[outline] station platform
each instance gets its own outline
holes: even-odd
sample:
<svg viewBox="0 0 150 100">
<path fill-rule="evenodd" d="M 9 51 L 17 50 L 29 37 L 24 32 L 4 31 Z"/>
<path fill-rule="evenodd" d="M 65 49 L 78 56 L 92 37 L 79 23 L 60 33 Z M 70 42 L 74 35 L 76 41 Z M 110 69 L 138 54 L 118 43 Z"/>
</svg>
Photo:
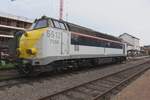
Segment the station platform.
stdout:
<svg viewBox="0 0 150 100">
<path fill-rule="evenodd" d="M 110 100 L 150 100 L 150 70 L 149 70 L 146 72 L 141 76 L 130 84 L 119 93 L 115 96 L 111 98 L 113 99 Z"/>
</svg>

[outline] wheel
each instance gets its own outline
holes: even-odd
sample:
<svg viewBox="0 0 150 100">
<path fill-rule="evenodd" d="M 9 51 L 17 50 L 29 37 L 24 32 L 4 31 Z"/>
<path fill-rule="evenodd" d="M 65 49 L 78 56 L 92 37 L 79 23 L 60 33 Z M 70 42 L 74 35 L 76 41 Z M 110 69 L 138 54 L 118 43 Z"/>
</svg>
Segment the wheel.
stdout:
<svg viewBox="0 0 150 100">
<path fill-rule="evenodd" d="M 21 76 L 33 76 L 33 70 L 34 72 L 33 67 L 34 66 L 32 66 L 28 64 L 24 65 L 23 64 L 20 64 L 16 65 L 16 67 L 18 71 Z"/>
</svg>

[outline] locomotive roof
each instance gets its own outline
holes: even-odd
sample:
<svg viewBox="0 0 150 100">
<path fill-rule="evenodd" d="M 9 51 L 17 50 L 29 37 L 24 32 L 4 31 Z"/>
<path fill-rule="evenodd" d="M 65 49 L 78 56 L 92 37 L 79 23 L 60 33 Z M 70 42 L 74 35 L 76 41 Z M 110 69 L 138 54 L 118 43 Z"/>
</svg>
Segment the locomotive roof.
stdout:
<svg viewBox="0 0 150 100">
<path fill-rule="evenodd" d="M 103 33 L 95 31 L 91 29 L 87 28 L 77 25 L 76 25 L 72 23 L 68 23 L 67 21 L 68 26 L 71 32 L 72 31 L 77 32 L 85 34 L 94 36 L 99 37 L 100 37 L 112 40 L 119 41 L 121 42 L 121 39 L 117 37 Z"/>
<path fill-rule="evenodd" d="M 61 20 L 57 20 L 58 19 L 51 18 L 44 16 L 41 18 L 56 20 L 60 22 L 65 23 L 66 23 L 69 29 L 69 31 L 78 32 L 84 34 L 90 35 L 98 37 L 100 37 L 112 40 L 116 41 L 120 41 L 121 43 L 121 39 L 117 37 L 103 33 L 95 31 L 92 29 L 81 26 L 76 24 Z"/>
</svg>

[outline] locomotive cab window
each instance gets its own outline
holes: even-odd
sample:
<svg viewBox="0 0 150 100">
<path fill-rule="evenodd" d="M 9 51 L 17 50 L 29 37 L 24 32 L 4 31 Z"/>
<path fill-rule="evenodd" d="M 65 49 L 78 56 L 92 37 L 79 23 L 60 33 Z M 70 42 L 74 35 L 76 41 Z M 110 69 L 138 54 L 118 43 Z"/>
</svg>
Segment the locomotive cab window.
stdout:
<svg viewBox="0 0 150 100">
<path fill-rule="evenodd" d="M 57 28 L 61 28 L 58 21 L 53 21 L 55 27 Z"/>
<path fill-rule="evenodd" d="M 60 25 L 61 29 L 67 30 L 66 29 L 66 28 L 64 24 L 65 23 L 60 23 Z"/>
<path fill-rule="evenodd" d="M 57 28 L 61 29 L 66 30 L 65 24 L 56 20 L 53 20 L 54 26 L 56 28 Z"/>
<path fill-rule="evenodd" d="M 46 19 L 43 19 L 35 21 L 35 24 L 34 22 L 32 26 L 31 29 L 36 29 L 48 27 L 48 20 Z"/>
</svg>

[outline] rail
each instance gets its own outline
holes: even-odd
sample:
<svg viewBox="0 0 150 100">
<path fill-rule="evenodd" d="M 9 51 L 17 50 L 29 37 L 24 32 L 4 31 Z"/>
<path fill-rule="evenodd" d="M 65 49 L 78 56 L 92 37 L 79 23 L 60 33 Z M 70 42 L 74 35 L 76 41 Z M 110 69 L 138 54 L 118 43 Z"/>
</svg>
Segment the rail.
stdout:
<svg viewBox="0 0 150 100">
<path fill-rule="evenodd" d="M 137 66 L 127 69 L 121 71 L 104 77 L 102 78 L 97 79 L 86 83 L 75 86 L 53 94 L 46 97 L 44 97 L 38 100 L 69 100 L 98 100 L 98 99 L 103 97 L 111 91 L 122 84 L 131 79 L 150 68 L 150 66 L 148 66 L 150 63 L 150 61 L 149 61 L 147 62 L 146 62 Z"/>
</svg>

